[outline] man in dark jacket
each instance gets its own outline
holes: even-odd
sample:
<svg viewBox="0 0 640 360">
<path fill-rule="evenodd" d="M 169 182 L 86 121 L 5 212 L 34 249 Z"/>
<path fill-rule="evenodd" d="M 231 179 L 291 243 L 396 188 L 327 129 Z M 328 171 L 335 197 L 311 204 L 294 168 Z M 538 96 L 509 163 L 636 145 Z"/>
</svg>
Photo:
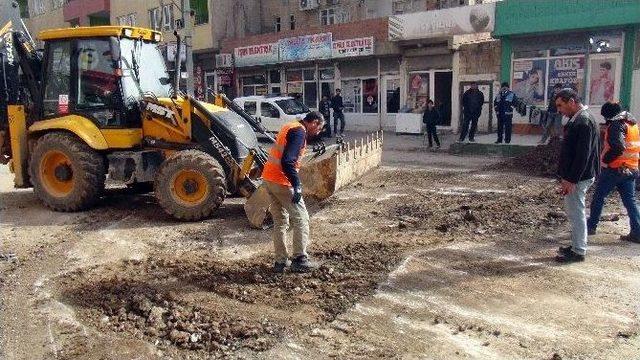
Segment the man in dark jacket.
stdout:
<svg viewBox="0 0 640 360">
<path fill-rule="evenodd" d="M 562 84 L 555 84 L 553 88 L 552 92 L 547 109 L 546 122 L 544 125 L 544 133 L 539 143 L 540 144 L 545 144 L 550 137 L 556 136 L 560 136 L 562 125 L 562 114 L 558 113 L 555 103 L 555 96 L 562 88 Z"/>
<path fill-rule="evenodd" d="M 433 148 L 433 144 L 432 140 L 435 141 L 438 150 L 440 147 L 440 142 L 437 133 L 437 125 L 440 121 L 440 117 L 439 112 L 435 108 L 433 100 L 428 100 L 426 109 L 423 115 L 423 122 L 426 126 L 429 148 Z"/>
<path fill-rule="evenodd" d="M 515 93 L 511 91 L 508 83 L 504 81 L 501 85 L 501 90 L 494 100 L 494 109 L 497 115 L 498 123 L 498 137 L 495 143 L 498 144 L 502 143 L 504 134 L 504 140 L 506 144 L 510 143 L 512 130 L 513 109 L 517 100 Z"/>
<path fill-rule="evenodd" d="M 605 199 L 612 190 L 616 188 L 627 211 L 630 224 L 630 233 L 621 237 L 622 240 L 640 243 L 640 214 L 635 198 L 635 184 L 638 173 L 638 162 L 640 150 L 640 138 L 638 125 L 635 118 L 629 113 L 624 110 L 615 115 L 605 114 L 605 119 L 609 124 L 604 136 L 604 147 L 602 157 L 602 171 L 598 179 L 590 208 L 590 215 L 587 224 L 589 235 L 595 235 Z M 603 107 L 603 113 L 608 108 L 615 108 L 615 106 Z"/>
<path fill-rule="evenodd" d="M 321 100 L 319 104 L 319 111 L 323 116 L 325 120 L 326 118 L 325 125 L 325 126 L 322 133 L 321 134 L 322 137 L 331 137 L 331 127 L 329 119 L 330 119 L 330 113 L 331 103 L 329 100 L 327 95 L 323 95 Z"/>
<path fill-rule="evenodd" d="M 483 105 L 485 100 L 484 95 L 478 88 L 478 84 L 474 82 L 471 86 L 463 95 L 462 101 L 464 118 L 460 133 L 459 141 L 461 142 L 465 140 L 468 132 L 470 142 L 475 142 L 474 138 L 477 127 L 478 120 L 481 114 Z"/>
<path fill-rule="evenodd" d="M 564 203 L 567 216 L 571 224 L 571 247 L 560 247 L 556 260 L 563 263 L 583 261 L 586 253 L 587 241 L 587 227 L 585 213 L 585 198 L 587 190 L 593 183 L 595 178 L 599 171 L 599 128 L 593 116 L 581 102 L 576 90 L 566 88 L 559 91 L 556 96 L 555 102 L 559 113 L 570 119 L 566 126 L 561 151 L 558 168 L 558 173 L 561 179 L 560 194 L 564 195 Z"/>
<path fill-rule="evenodd" d="M 343 134 L 345 126 L 345 121 L 343 111 L 344 110 L 343 99 L 341 95 L 341 89 L 335 89 L 335 96 L 331 100 L 331 105 L 334 112 L 333 116 L 334 118 L 334 135 Z M 338 122 L 340 122 L 340 128 L 338 128 Z"/>
</svg>

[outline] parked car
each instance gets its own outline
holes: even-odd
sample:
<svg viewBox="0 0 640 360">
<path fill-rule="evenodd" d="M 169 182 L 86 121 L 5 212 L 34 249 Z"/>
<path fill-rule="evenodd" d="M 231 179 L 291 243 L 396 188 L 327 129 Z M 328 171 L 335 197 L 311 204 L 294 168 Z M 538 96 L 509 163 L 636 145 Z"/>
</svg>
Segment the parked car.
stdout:
<svg viewBox="0 0 640 360">
<path fill-rule="evenodd" d="M 310 111 L 308 107 L 298 100 L 292 97 L 284 96 L 250 96 L 235 98 L 233 101 L 247 112 L 257 118 L 268 131 L 273 132 L 278 132 L 285 123 L 301 119 Z"/>
</svg>

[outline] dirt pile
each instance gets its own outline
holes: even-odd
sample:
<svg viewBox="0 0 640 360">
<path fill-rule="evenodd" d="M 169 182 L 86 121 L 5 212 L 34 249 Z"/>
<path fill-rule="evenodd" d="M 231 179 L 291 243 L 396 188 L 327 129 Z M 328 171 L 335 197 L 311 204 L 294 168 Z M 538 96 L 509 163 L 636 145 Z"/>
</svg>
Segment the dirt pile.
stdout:
<svg viewBox="0 0 640 360">
<path fill-rule="evenodd" d="M 205 255 L 181 259 L 156 257 L 144 262 L 128 262 L 112 265 L 109 269 L 99 268 L 88 271 L 80 271 L 65 279 L 60 279 L 60 297 L 77 308 L 90 324 L 100 329 L 121 333 L 155 344 L 160 349 L 174 351 L 195 351 L 216 356 L 229 356 L 243 350 L 260 352 L 269 349 L 287 332 L 304 330 L 313 325 L 330 321 L 364 297 L 372 294 L 378 284 L 401 259 L 400 247 L 385 243 L 374 242 L 366 244 L 357 243 L 338 248 L 320 250 L 313 256 L 322 264 L 319 268 L 308 274 L 276 274 L 271 271 L 269 258 L 263 257 L 231 263 L 211 261 Z M 255 305 L 265 310 L 256 313 Z M 192 297 L 197 292 L 201 298 Z M 296 316 L 305 319 L 295 321 Z"/>
<path fill-rule="evenodd" d="M 556 175 L 557 171 L 557 166 L 560 154 L 562 141 L 558 138 L 552 138 L 550 142 L 546 145 L 541 145 L 537 146 L 531 151 L 522 155 L 513 158 L 499 165 L 498 168 L 507 168 L 516 170 L 523 173 L 531 175 L 552 177 Z"/>
</svg>

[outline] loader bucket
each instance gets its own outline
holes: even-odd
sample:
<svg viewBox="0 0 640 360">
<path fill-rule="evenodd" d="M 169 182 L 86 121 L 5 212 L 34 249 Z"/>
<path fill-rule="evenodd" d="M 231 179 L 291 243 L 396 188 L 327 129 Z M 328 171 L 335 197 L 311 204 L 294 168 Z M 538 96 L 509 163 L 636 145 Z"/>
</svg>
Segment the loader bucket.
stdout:
<svg viewBox="0 0 640 360">
<path fill-rule="evenodd" d="M 382 132 L 377 132 L 364 139 L 357 140 L 353 143 L 348 143 L 328 146 L 323 153 L 314 153 L 309 151 L 301 161 L 302 165 L 300 172 L 305 199 L 312 199 L 318 201 L 328 198 L 341 188 L 351 183 L 372 169 L 380 165 L 382 153 L 383 136 Z M 245 204 L 245 211 L 252 226 L 259 228 L 264 228 L 264 223 L 270 203 L 270 198 L 264 186 L 260 186 L 247 200 Z"/>
</svg>

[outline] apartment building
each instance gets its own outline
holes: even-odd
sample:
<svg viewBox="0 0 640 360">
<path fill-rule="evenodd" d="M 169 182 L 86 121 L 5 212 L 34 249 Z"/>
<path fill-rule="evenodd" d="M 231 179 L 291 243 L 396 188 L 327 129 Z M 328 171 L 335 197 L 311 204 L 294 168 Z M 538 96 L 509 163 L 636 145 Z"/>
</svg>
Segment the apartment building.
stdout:
<svg viewBox="0 0 640 360">
<path fill-rule="evenodd" d="M 220 50 L 224 56 L 233 56 L 235 63 L 233 74 L 234 89 L 237 95 L 284 93 L 299 96 L 311 108 L 316 108 L 323 95 L 332 95 L 336 88 L 341 88 L 345 104 L 345 116 L 352 129 L 373 130 L 380 128 L 405 132 L 419 131 L 421 122 L 418 112 L 429 98 L 435 100 L 444 116 L 443 128 L 456 131 L 460 120 L 460 94 L 474 81 L 482 81 L 481 88 L 489 102 L 499 81 L 500 59 L 500 44 L 491 38 L 490 33 L 493 29 L 494 7 L 493 1 L 466 0 L 384 0 L 261 0 L 260 5 L 260 34 L 224 39 Z M 486 129 L 491 127 L 491 109 L 487 105 L 485 117 L 480 127 Z"/>
</svg>

